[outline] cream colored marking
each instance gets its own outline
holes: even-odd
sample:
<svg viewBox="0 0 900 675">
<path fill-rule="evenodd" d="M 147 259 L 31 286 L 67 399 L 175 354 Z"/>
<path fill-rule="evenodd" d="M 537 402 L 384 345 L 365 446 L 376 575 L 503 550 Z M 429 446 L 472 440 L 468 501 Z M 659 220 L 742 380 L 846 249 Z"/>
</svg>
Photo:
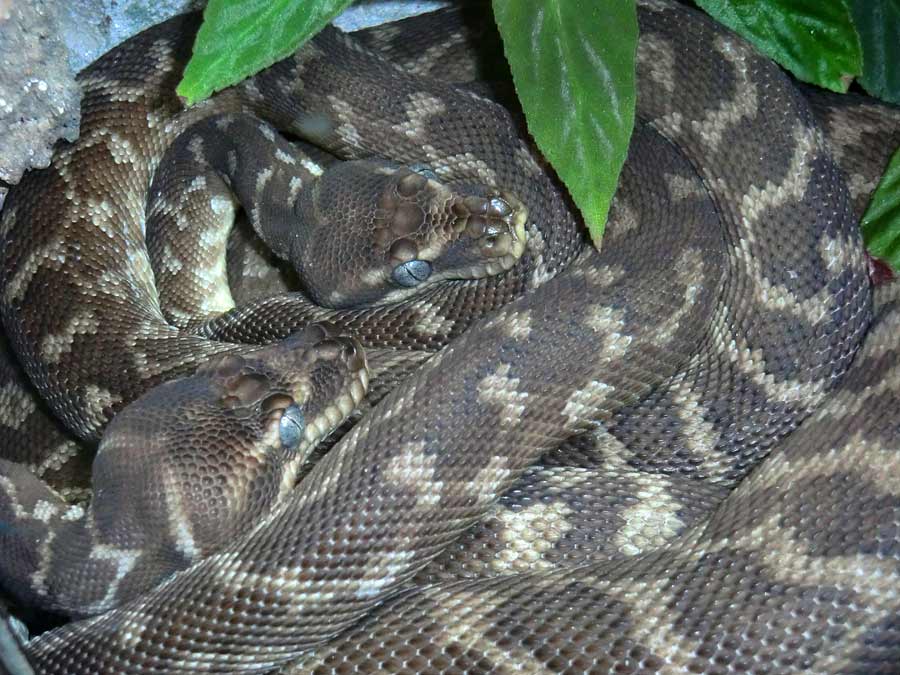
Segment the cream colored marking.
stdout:
<svg viewBox="0 0 900 675">
<path fill-rule="evenodd" d="M 115 132 L 110 132 L 106 140 L 106 146 L 116 164 L 138 165 L 142 157 L 141 153 L 136 151 L 131 141 L 127 138 Z"/>
<path fill-rule="evenodd" d="M 129 269 L 131 273 L 126 279 L 127 283 L 141 294 L 141 306 L 146 310 L 152 311 L 161 317 L 155 287 L 155 276 L 146 250 L 142 248 L 129 251 Z"/>
<path fill-rule="evenodd" d="M 851 420 L 872 404 L 876 397 L 889 394 L 896 389 L 900 389 L 900 366 L 895 366 L 884 374 L 877 384 L 868 386 L 862 393 L 849 396 L 840 395 L 837 399 L 830 399 L 828 404 L 818 409 L 811 419 L 820 421 L 831 420 Z M 868 348 L 871 335 L 866 339 L 866 348 Z M 859 356 L 854 366 L 860 365 Z M 836 404 L 840 400 L 840 405 Z"/>
<path fill-rule="evenodd" d="M 314 176 L 321 176 L 324 171 L 323 167 L 319 164 L 308 158 L 303 157 L 305 158 L 301 158 L 301 165 Z"/>
<path fill-rule="evenodd" d="M 121 228 L 116 217 L 115 219 L 110 203 L 106 200 L 98 200 L 93 197 L 88 197 L 85 204 L 78 210 L 81 214 L 87 218 L 105 235 L 110 239 L 113 240 L 119 235 Z"/>
<path fill-rule="evenodd" d="M 61 516 L 61 520 L 67 522 L 74 522 L 79 520 L 84 517 L 86 512 L 83 506 L 79 505 L 73 505 L 66 508 L 66 509 Z"/>
<path fill-rule="evenodd" d="M 275 155 L 276 159 L 283 163 L 290 165 L 296 165 L 296 158 L 293 156 L 287 153 L 280 148 L 276 148 Z"/>
<path fill-rule="evenodd" d="M 833 293 L 824 285 L 816 294 L 804 299 L 798 298 L 788 286 L 771 282 L 764 274 L 761 268 L 761 261 L 751 248 L 748 238 L 741 238 L 735 248 L 736 257 L 742 263 L 751 282 L 750 287 L 753 299 L 767 309 L 789 313 L 815 326 L 829 315 L 834 298 Z"/>
<path fill-rule="evenodd" d="M 59 506 L 42 499 L 37 501 L 32 511 L 32 518 L 46 524 L 59 512 Z"/>
<path fill-rule="evenodd" d="M 115 566 L 114 578 L 110 581 L 106 593 L 103 598 L 93 603 L 86 604 L 84 609 L 85 613 L 96 613 L 103 610 L 113 604 L 120 585 L 125 576 L 132 570 L 140 557 L 142 551 L 138 549 L 128 549 L 120 548 L 110 545 L 93 542 L 89 558 L 94 560 L 111 561 Z"/>
<path fill-rule="evenodd" d="M 599 380 L 594 380 L 571 394 L 562 411 L 562 415 L 567 418 L 565 429 L 576 429 L 586 422 L 598 419 L 605 403 L 615 392 L 615 387 Z"/>
<path fill-rule="evenodd" d="M 205 162 L 204 139 L 200 136 L 195 134 L 188 143 L 187 148 L 194 160 L 199 164 L 204 164 Z"/>
<path fill-rule="evenodd" d="M 501 411 L 498 421 L 500 429 L 509 429 L 518 425 L 521 415 L 525 408 L 525 403 L 529 395 L 528 392 L 518 390 L 520 379 L 509 377 L 510 365 L 502 364 L 497 367 L 493 373 L 484 377 L 477 386 L 477 392 L 478 400 L 484 403 L 501 406 Z"/>
<path fill-rule="evenodd" d="M 739 123 L 746 118 L 751 118 L 758 113 L 759 105 L 757 86 L 748 76 L 747 56 L 745 50 L 737 48 L 729 38 L 717 37 L 713 45 L 732 66 L 735 77 L 735 91 L 733 100 L 725 100 L 718 109 L 710 111 L 703 120 L 691 122 L 692 129 L 701 136 L 711 149 L 717 150 L 726 129 Z"/>
<path fill-rule="evenodd" d="M 597 289 L 608 287 L 624 279 L 626 275 L 626 271 L 621 265 L 594 264 L 579 266 L 585 282 Z"/>
<path fill-rule="evenodd" d="M 445 158 L 433 146 L 426 144 L 423 147 L 430 164 L 434 167 L 436 172 L 440 175 L 440 169 L 446 166 L 455 166 L 456 170 L 468 176 L 475 176 L 479 182 L 489 186 L 498 186 L 499 180 L 495 171 L 485 162 L 470 152 L 460 153 Z"/>
<path fill-rule="evenodd" d="M 483 506 L 497 499 L 500 489 L 507 481 L 512 473 L 509 467 L 508 458 L 503 456 L 491 456 L 478 472 L 472 481 L 462 482 L 453 482 L 460 492 L 468 493 L 478 506 Z"/>
<path fill-rule="evenodd" d="M 210 198 L 209 203 L 210 209 L 221 222 L 229 226 L 233 220 L 236 207 L 236 201 L 226 196 L 217 195 Z"/>
<path fill-rule="evenodd" d="M 5 238 L 12 232 L 16 225 L 18 207 L 7 207 L 4 211 L 0 212 L 0 237 Z"/>
<path fill-rule="evenodd" d="M 676 139 L 680 137 L 683 131 L 684 117 L 679 111 L 672 111 L 654 120 L 652 125 L 662 132 L 666 135 Z"/>
<path fill-rule="evenodd" d="M 393 130 L 415 141 L 420 142 L 426 140 L 422 134 L 431 118 L 446 112 L 446 106 L 444 101 L 426 92 L 417 92 L 409 95 L 405 105 L 407 121 L 392 126 Z"/>
<path fill-rule="evenodd" d="M 548 503 L 538 502 L 515 512 L 507 510 L 501 510 L 496 519 L 501 526 L 498 536 L 499 540 L 504 543 L 504 548 L 498 551 L 490 563 L 490 567 L 494 572 L 502 574 L 520 573 L 554 569 L 556 565 L 544 559 L 543 555 L 554 547 L 573 526 L 568 517 L 575 511 L 560 500 Z"/>
<path fill-rule="evenodd" d="M 534 223 L 528 223 L 526 226 L 527 235 L 526 240 L 526 249 L 533 256 L 534 264 L 529 286 L 532 290 L 544 284 L 555 276 L 549 271 L 547 262 L 543 256 L 543 252 L 546 248 L 546 243 L 540 230 Z M 580 259 L 579 264 L 585 264 Z"/>
<path fill-rule="evenodd" d="M 701 642 L 686 635 L 683 628 L 675 625 L 676 616 L 666 608 L 677 605 L 681 595 L 669 576 L 665 574 L 655 577 L 644 576 L 637 580 L 626 577 L 613 581 L 586 573 L 579 580 L 627 606 L 631 627 L 624 634 L 662 659 L 664 663 L 657 672 L 661 675 L 682 675 L 701 647 Z M 670 569 L 686 566 L 700 558 L 704 551 L 695 547 L 700 529 L 695 527 L 680 539 L 679 554 L 672 559 Z M 558 574 L 550 578 L 559 579 Z"/>
<path fill-rule="evenodd" d="M 383 593 L 386 588 L 394 584 L 397 580 L 397 576 L 401 575 L 408 571 L 411 562 L 415 557 L 415 551 L 399 550 L 395 552 L 385 553 L 370 561 L 366 574 L 355 594 L 359 598 L 373 598 Z"/>
<path fill-rule="evenodd" d="M 38 271 L 45 266 L 56 271 L 68 262 L 65 254 L 66 248 L 66 241 L 58 240 L 43 247 L 35 248 L 9 279 L 8 283 L 3 293 L 4 301 L 9 305 L 14 305 L 23 299 L 33 278 Z"/>
<path fill-rule="evenodd" d="M 627 201 L 622 192 L 618 192 L 613 200 L 608 225 L 603 238 L 611 241 L 615 241 L 639 229 L 640 224 L 637 212 L 633 206 Z"/>
<path fill-rule="evenodd" d="M 676 408 L 675 413 L 683 423 L 681 437 L 696 459 L 702 460 L 699 469 L 710 476 L 721 476 L 724 469 L 729 466 L 723 455 L 713 452 L 719 442 L 721 435 L 714 424 L 703 419 L 706 411 L 699 394 L 691 389 L 691 382 L 682 380 L 682 373 L 677 384 L 672 387 L 672 398 Z M 695 373 L 696 360 L 692 360 L 686 371 Z"/>
<path fill-rule="evenodd" d="M 509 313 L 505 312 L 499 313 L 488 320 L 484 325 L 484 329 L 491 330 L 498 329 L 504 334 L 514 339 L 523 340 L 528 338 L 532 329 L 532 314 L 531 310 L 525 310 L 521 312 Z"/>
<path fill-rule="evenodd" d="M 104 413 L 104 408 L 109 407 L 121 401 L 121 397 L 111 392 L 96 385 L 91 384 L 85 386 L 83 390 L 82 405 L 87 421 L 93 426 L 97 428 L 101 427 L 108 419 Z"/>
<path fill-rule="evenodd" d="M 820 239 L 817 248 L 819 254 L 827 269 L 832 271 L 835 277 L 849 269 L 863 270 L 864 259 L 863 250 L 857 239 L 850 241 L 845 237 L 836 239 L 823 234 Z"/>
<path fill-rule="evenodd" d="M 40 464 L 33 464 L 29 465 L 29 469 L 36 475 L 40 477 L 50 470 L 58 470 L 72 458 L 78 455 L 80 451 L 79 444 L 72 440 L 65 439 L 47 453 Z"/>
<path fill-rule="evenodd" d="M 189 185 L 187 189 L 188 192 L 193 192 L 202 191 L 207 188 L 207 178 L 203 175 L 199 175 L 194 178 Z"/>
<path fill-rule="evenodd" d="M 257 101 L 262 101 L 264 97 L 255 81 L 251 78 L 243 81 L 240 86 L 241 86 L 250 99 Z"/>
<path fill-rule="evenodd" d="M 740 212 L 744 226 L 748 228 L 759 219 L 761 212 L 782 206 L 789 201 L 801 199 L 805 193 L 811 176 L 811 160 L 815 158 L 816 151 L 825 143 L 818 129 L 805 127 L 802 123 L 797 123 L 793 130 L 794 152 L 782 183 L 776 184 L 768 180 L 762 190 L 752 185 L 741 200 Z"/>
<path fill-rule="evenodd" d="M 92 308 L 88 307 L 79 311 L 72 316 L 61 332 L 47 335 L 41 340 L 40 354 L 46 363 L 59 363 L 63 356 L 71 352 L 76 336 L 93 335 L 98 331 L 101 325 L 100 320 L 96 317 Z"/>
<path fill-rule="evenodd" d="M 237 173 L 238 165 L 238 157 L 236 151 L 231 150 L 227 153 L 226 160 L 228 169 L 230 174 L 233 175 Z"/>
<path fill-rule="evenodd" d="M 642 68 L 642 72 L 647 72 L 651 80 L 661 86 L 670 94 L 674 92 L 676 84 L 674 51 L 671 44 L 659 36 L 652 33 L 642 34 L 641 39 L 638 43 L 637 58 L 638 63 Z"/>
<path fill-rule="evenodd" d="M 689 316 L 695 305 L 705 279 L 703 252 L 693 248 L 686 248 L 680 255 L 674 266 L 675 277 L 676 283 L 684 285 L 683 301 L 674 311 L 670 311 L 666 316 L 653 330 L 655 336 L 654 340 L 656 344 L 665 344 L 672 341 L 679 330 L 683 328 L 685 318 Z"/>
<path fill-rule="evenodd" d="M 255 192 L 257 196 L 260 196 L 274 174 L 274 170 L 271 168 L 265 168 L 257 176 L 255 184 Z"/>
<path fill-rule="evenodd" d="M 426 301 L 422 301 L 414 306 L 414 311 L 416 315 L 416 320 L 413 326 L 414 330 L 424 335 L 445 335 L 455 323 L 455 321 L 446 319 L 442 314 L 442 308 L 438 305 Z"/>
<path fill-rule="evenodd" d="M 832 109 L 828 126 L 828 135 L 831 140 L 829 146 L 836 161 L 840 164 L 846 153 L 846 149 L 866 146 L 865 135 L 872 135 L 878 136 L 885 133 L 883 126 L 883 112 L 875 105 L 861 105 L 857 103 L 853 107 L 852 111 L 848 110 Z"/>
<path fill-rule="evenodd" d="M 360 135 L 354 124 L 354 120 L 359 118 L 356 112 L 349 103 L 333 95 L 328 95 L 326 98 L 332 107 L 339 123 L 334 132 L 346 143 L 352 147 L 360 147 L 362 143 Z"/>
<path fill-rule="evenodd" d="M 437 455 L 425 453 L 425 444 L 422 440 L 405 444 L 396 454 L 389 459 L 384 470 L 384 478 L 390 483 L 416 495 L 417 506 L 427 508 L 435 507 L 439 503 L 444 482 L 435 480 L 435 470 L 437 462 Z"/>
<path fill-rule="evenodd" d="M 45 536 L 43 540 L 39 542 L 37 555 L 38 563 L 37 568 L 30 574 L 31 585 L 38 594 L 46 596 L 50 594 L 46 584 L 48 573 L 53 563 L 53 559 L 51 554 L 52 546 L 57 534 L 55 528 L 48 528 Z"/>
<path fill-rule="evenodd" d="M 303 187 L 303 180 L 299 177 L 295 176 L 290 179 L 288 197 L 287 204 L 292 207 Z"/>
<path fill-rule="evenodd" d="M 427 75 L 432 64 L 439 64 L 443 62 L 448 58 L 447 54 L 456 46 L 456 42 L 458 38 L 458 33 L 454 33 L 420 51 L 416 60 L 407 66 L 412 70 Z M 473 79 L 477 77 L 473 72 Z M 417 64 L 422 67 L 416 68 Z M 404 64 L 405 69 L 408 64 Z"/>
<path fill-rule="evenodd" d="M 871 438 L 861 431 L 857 431 L 839 446 L 832 447 L 825 452 L 819 452 L 812 457 L 795 460 L 785 457 L 781 458 L 783 468 L 777 475 L 796 476 L 801 477 L 805 480 L 837 474 L 854 474 L 857 478 L 855 484 L 871 483 L 884 495 L 900 498 L 900 455 L 890 440 L 886 441 L 877 437 Z M 833 432 L 824 435 L 822 445 L 828 443 L 827 439 L 835 436 Z M 828 424 L 834 430 L 839 424 Z"/>
<path fill-rule="evenodd" d="M 227 132 L 231 126 L 234 121 L 233 117 L 225 115 L 217 118 L 215 122 L 215 126 L 218 131 L 223 132 Z"/>
<path fill-rule="evenodd" d="M 615 532 L 613 540 L 617 548 L 626 555 L 636 555 L 648 550 L 660 548 L 680 534 L 686 526 L 677 513 L 683 506 L 669 494 L 669 481 L 662 476 L 634 471 L 629 473 L 629 478 L 636 487 L 633 496 L 637 499 L 637 503 L 621 511 L 620 516 L 625 522 L 624 526 Z"/>
<path fill-rule="evenodd" d="M 532 154 L 524 144 L 519 144 L 515 149 L 513 155 L 517 168 L 526 176 L 535 177 L 540 176 L 542 172 L 541 167 Z"/>
<path fill-rule="evenodd" d="M 670 197 L 673 201 L 681 201 L 693 198 L 703 198 L 707 196 L 706 192 L 697 180 L 675 174 L 666 174 L 666 180 L 669 191 Z"/>
<path fill-rule="evenodd" d="M 144 289 L 137 289 L 135 284 L 129 279 L 123 279 L 117 271 L 109 269 L 105 271 L 98 277 L 96 286 L 99 292 L 108 297 L 127 301 L 131 296 L 128 292 L 134 288 L 139 296 L 144 294 Z"/>
<path fill-rule="evenodd" d="M 19 501 L 18 492 L 14 483 L 4 475 L 0 474 L 0 488 L 5 492 L 9 506 L 12 510 L 14 516 L 18 519 L 25 519 L 29 518 L 29 514 L 24 509 Z"/>
<path fill-rule="evenodd" d="M 262 136 L 269 141 L 274 143 L 276 138 L 275 133 L 272 128 L 268 125 L 264 123 L 260 123 L 258 126 L 258 129 Z"/>
<path fill-rule="evenodd" d="M 862 196 L 867 196 L 873 193 L 879 182 L 877 179 L 867 179 L 866 176 L 859 174 L 849 174 L 849 188 L 851 195 L 855 198 Z"/>
<path fill-rule="evenodd" d="M 169 242 L 164 244 L 160 271 L 162 276 L 166 275 L 175 276 L 179 274 L 184 268 L 184 264 L 179 258 Z"/>
<path fill-rule="evenodd" d="M 591 305 L 586 311 L 585 325 L 591 330 L 601 336 L 603 340 L 598 361 L 600 365 L 619 359 L 626 354 L 633 338 L 625 333 L 625 311 L 604 305 Z"/>
<path fill-rule="evenodd" d="M 136 103 L 146 96 L 147 91 L 145 87 L 129 85 L 118 79 L 108 79 L 102 76 L 95 76 L 78 80 L 82 92 L 101 91 L 112 100 L 118 102 Z"/>
<path fill-rule="evenodd" d="M 781 510 L 773 509 L 764 517 L 756 520 L 753 528 L 740 531 L 733 537 L 712 543 L 705 549 L 713 554 L 721 550 L 737 550 L 752 553 L 765 568 L 767 577 L 776 583 L 791 587 L 834 587 L 852 592 L 855 597 L 855 612 L 878 616 L 895 609 L 900 599 L 900 581 L 895 560 L 875 554 L 828 555 L 824 556 L 809 549 L 805 536 L 796 536 L 796 528 L 784 526 Z M 866 627 L 865 622 L 854 623 L 844 622 L 845 635 L 841 638 L 844 644 L 856 644 Z M 839 654 L 829 650 L 816 665 L 817 672 L 833 672 L 828 665 L 843 658 L 845 650 L 837 650 Z M 893 475 L 895 479 L 900 476 L 895 461 Z"/>
<path fill-rule="evenodd" d="M 193 533 L 191 520 L 185 508 L 182 496 L 182 489 L 177 478 L 174 474 L 174 469 L 164 469 L 166 476 L 161 482 L 163 489 L 163 497 L 166 503 L 165 513 L 168 523 L 169 536 L 175 547 L 187 560 L 194 562 L 203 552 L 197 547 Z"/>
<path fill-rule="evenodd" d="M 766 364 L 761 350 L 751 350 L 743 337 L 732 333 L 732 339 L 728 346 L 727 355 L 730 360 L 740 368 L 741 372 L 765 391 L 771 400 L 788 403 L 799 403 L 811 410 L 823 397 L 826 381 L 821 379 L 810 382 L 805 382 L 789 379 L 776 381 L 773 375 L 766 372 Z"/>
<path fill-rule="evenodd" d="M 28 418 L 37 408 L 35 397 L 32 393 L 14 382 L 9 381 L 0 386 L 0 425 L 9 429 L 17 430 L 25 423 Z"/>
</svg>

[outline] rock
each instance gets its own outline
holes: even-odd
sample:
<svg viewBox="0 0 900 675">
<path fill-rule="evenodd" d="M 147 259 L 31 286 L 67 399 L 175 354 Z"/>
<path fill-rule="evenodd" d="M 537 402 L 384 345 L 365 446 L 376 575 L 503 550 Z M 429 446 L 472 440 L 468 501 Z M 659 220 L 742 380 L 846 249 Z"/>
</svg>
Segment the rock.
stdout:
<svg viewBox="0 0 900 675">
<path fill-rule="evenodd" d="M 36 167 L 46 167 L 49 163 L 54 142 L 61 137 L 71 141 L 78 136 L 80 94 L 68 65 L 66 48 L 58 37 L 60 20 L 56 2 L 41 0 L 0 0 L 0 182 L 0 209 L 7 190 L 5 184 L 17 183 L 25 169 Z"/>
</svg>

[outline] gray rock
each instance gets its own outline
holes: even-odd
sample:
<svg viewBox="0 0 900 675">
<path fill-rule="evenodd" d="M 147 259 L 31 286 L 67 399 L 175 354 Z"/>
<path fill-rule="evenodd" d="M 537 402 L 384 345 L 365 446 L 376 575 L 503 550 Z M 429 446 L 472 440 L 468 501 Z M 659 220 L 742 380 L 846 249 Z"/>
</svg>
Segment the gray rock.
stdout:
<svg viewBox="0 0 900 675">
<path fill-rule="evenodd" d="M 61 137 L 71 141 L 78 136 L 80 94 L 68 66 L 66 49 L 58 37 L 60 20 L 55 2 L 42 0 L 21 1 L 0 0 L 0 182 L 17 183 L 25 169 L 37 167 L 46 167 L 49 163 L 54 142 Z M 7 189 L 0 183 L 0 208 Z"/>
</svg>

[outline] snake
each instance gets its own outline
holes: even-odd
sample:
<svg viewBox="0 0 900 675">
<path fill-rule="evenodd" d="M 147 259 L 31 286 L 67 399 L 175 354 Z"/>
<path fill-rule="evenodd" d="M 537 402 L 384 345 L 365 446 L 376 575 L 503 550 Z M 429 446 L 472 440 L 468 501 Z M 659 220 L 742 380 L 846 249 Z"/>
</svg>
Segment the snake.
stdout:
<svg viewBox="0 0 900 675">
<path fill-rule="evenodd" d="M 888 672 L 897 661 L 897 424 L 890 414 L 900 396 L 895 338 L 900 312 L 895 284 L 880 289 L 875 305 L 857 225 L 856 192 L 836 163 L 822 127 L 840 127 L 841 108 L 818 121 L 806 98 L 776 67 L 741 39 L 694 11 L 669 2 L 647 0 L 639 6 L 638 119 L 601 254 L 590 248 L 565 194 L 540 162 L 509 111 L 475 91 L 400 68 L 361 41 L 329 28 L 287 59 L 197 108 L 185 109 L 172 94 L 197 18 L 179 18 L 130 40 L 82 74 L 85 116 L 81 138 L 12 192 L 3 215 L 0 311 L 9 343 L 47 408 L 80 439 L 96 440 L 127 404 L 205 363 L 247 352 L 238 343 L 288 340 L 302 322 L 328 320 L 369 348 L 436 352 L 384 397 L 288 493 L 233 540 L 112 610 L 49 631 L 29 643 L 27 653 L 41 672 L 224 672 L 284 668 L 289 672 L 610 672 Z M 196 326 L 172 326 L 159 304 L 144 238 L 144 204 L 161 160 L 180 134 L 218 116 L 250 113 L 351 163 L 389 157 L 392 173 L 435 191 L 439 182 L 492 204 L 499 219 L 526 212 L 523 249 L 511 266 L 477 278 L 449 278 L 409 293 L 401 281 L 371 307 L 320 307 L 296 294 L 282 294 L 228 309 Z M 610 512 L 626 522 L 607 541 L 595 518 Z M 555 516 L 559 531 L 548 543 L 536 535 Z M 417 263 L 398 274 L 400 281 L 425 276 Z M 392 258 L 393 270 L 419 257 Z"/>
</svg>

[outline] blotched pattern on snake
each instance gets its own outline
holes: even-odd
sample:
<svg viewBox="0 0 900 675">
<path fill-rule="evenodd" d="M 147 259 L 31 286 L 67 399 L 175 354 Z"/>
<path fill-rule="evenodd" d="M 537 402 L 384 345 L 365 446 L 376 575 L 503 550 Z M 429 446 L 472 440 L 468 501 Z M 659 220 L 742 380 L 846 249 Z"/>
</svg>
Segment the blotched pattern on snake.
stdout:
<svg viewBox="0 0 900 675">
<path fill-rule="evenodd" d="M 637 127 L 601 255 L 587 248 L 565 196 L 535 158 L 510 113 L 476 92 L 432 79 L 421 65 L 404 72 L 365 48 L 370 38 L 401 62 L 390 28 L 355 41 L 329 29 L 292 57 L 197 109 L 183 111 L 172 93 L 193 20 L 176 20 L 130 41 L 87 71 L 83 136 L 13 194 L 3 220 L 2 312 L 5 330 L 28 375 L 56 415 L 81 438 L 96 439 L 114 413 L 144 392 L 243 342 L 281 340 L 310 320 L 329 320 L 373 349 L 441 350 L 383 398 L 252 530 L 118 609 L 60 628 L 33 641 L 29 652 L 47 672 L 113 672 L 152 667 L 170 672 L 274 667 L 306 652 L 293 669 L 430 672 L 526 670 L 789 670 L 873 672 L 897 659 L 898 430 L 887 411 L 898 402 L 896 290 L 884 289 L 872 330 L 870 288 L 853 212 L 863 180 L 847 184 L 805 99 L 780 71 L 732 34 L 685 8 L 656 1 L 642 3 Z M 465 207 L 449 211 L 458 231 L 497 238 L 514 259 L 476 279 L 455 277 L 409 293 L 396 277 L 397 296 L 366 297 L 375 307 L 349 308 L 342 294 L 325 310 L 292 293 L 259 299 L 231 310 L 225 301 L 197 326 L 163 311 L 143 234 L 146 199 L 165 153 L 180 133 L 219 114 L 242 120 L 251 113 L 348 161 L 387 158 L 433 192 L 445 184 Z M 409 235 L 408 216 L 380 229 L 393 266 L 418 279 L 423 245 L 390 247 Z M 5 482 L 5 520 L 48 524 L 63 513 L 21 501 Z M 896 128 L 896 112 L 872 106 L 871 123 Z M 128 577 L 121 551 L 111 550 L 107 574 Z M 825 128 L 839 139 L 841 106 L 826 111 Z M 868 329 L 863 355 L 850 365 Z"/>
</svg>

